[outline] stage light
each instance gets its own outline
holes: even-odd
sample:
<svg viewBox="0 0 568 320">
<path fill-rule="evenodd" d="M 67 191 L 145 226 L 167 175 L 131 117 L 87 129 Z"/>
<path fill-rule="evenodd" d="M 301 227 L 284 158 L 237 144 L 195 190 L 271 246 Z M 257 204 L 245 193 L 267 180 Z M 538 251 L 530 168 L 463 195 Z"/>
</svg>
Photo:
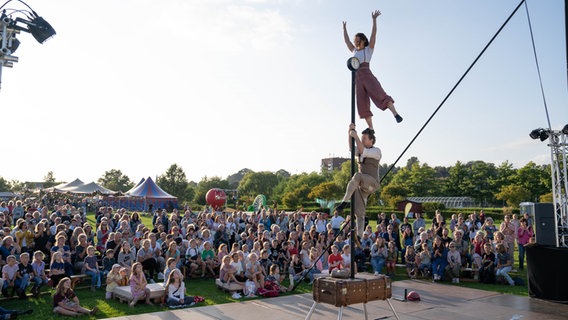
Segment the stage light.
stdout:
<svg viewBox="0 0 568 320">
<path fill-rule="evenodd" d="M 549 138 L 549 131 L 546 130 L 542 128 L 538 128 L 531 131 L 532 132 L 528 135 L 533 139 L 540 139 L 540 141 L 544 141 Z"/>
<path fill-rule="evenodd" d="M 36 16 L 35 18 L 28 22 L 28 32 L 31 33 L 34 38 L 41 44 L 42 44 L 47 40 L 56 34 L 56 32 L 50 24 L 46 20 L 39 16 Z"/>
<path fill-rule="evenodd" d="M 567 134 L 568 134 L 568 124 L 567 125 L 566 124 L 562 130 L 562 133 Z"/>
<path fill-rule="evenodd" d="M 540 135 L 540 130 L 544 130 L 540 128 L 541 129 L 536 129 L 532 130 L 530 134 L 528 135 L 533 139 L 538 139 Z"/>
</svg>

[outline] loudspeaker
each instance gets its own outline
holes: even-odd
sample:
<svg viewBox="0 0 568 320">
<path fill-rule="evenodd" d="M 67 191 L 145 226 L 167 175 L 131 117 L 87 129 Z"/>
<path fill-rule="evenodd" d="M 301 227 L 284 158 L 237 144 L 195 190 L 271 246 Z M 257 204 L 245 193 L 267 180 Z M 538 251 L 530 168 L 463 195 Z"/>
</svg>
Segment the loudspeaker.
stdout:
<svg viewBox="0 0 568 320">
<path fill-rule="evenodd" d="M 547 246 L 556 246 L 557 234 L 555 228 L 555 216 L 554 207 L 552 203 L 535 203 L 535 227 L 536 243 L 540 245 Z"/>
</svg>

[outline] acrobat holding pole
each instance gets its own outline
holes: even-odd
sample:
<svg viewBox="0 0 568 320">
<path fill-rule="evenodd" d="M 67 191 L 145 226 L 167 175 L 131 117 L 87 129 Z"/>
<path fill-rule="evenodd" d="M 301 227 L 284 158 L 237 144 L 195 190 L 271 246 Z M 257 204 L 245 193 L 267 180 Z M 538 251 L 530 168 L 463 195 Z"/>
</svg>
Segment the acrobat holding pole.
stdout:
<svg viewBox="0 0 568 320">
<path fill-rule="evenodd" d="M 347 22 L 343 21 L 343 27 L 344 41 L 348 48 L 360 62 L 359 70 L 356 73 L 357 108 L 359 116 L 367 122 L 368 128 L 374 132 L 374 129 L 372 120 L 373 114 L 370 109 L 370 99 L 381 110 L 389 109 L 395 117 L 396 121 L 400 123 L 403 119 L 398 113 L 395 108 L 393 98 L 386 93 L 379 82 L 370 70 L 369 65 L 375 47 L 377 27 L 376 18 L 382 14 L 379 10 L 372 12 L 372 20 L 373 22 L 371 34 L 369 40 L 362 32 L 355 35 L 353 43 L 350 40 L 346 27 Z"/>
</svg>

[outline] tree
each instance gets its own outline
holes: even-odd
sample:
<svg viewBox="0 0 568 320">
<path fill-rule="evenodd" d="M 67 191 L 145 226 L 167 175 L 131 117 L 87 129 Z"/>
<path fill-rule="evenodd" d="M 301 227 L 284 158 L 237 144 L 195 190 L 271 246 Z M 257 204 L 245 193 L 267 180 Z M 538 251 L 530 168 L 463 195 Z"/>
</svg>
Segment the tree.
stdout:
<svg viewBox="0 0 568 320">
<path fill-rule="evenodd" d="M 230 189 L 230 185 L 228 181 L 219 177 L 215 177 L 209 178 L 205 176 L 198 184 L 195 190 L 195 194 L 193 199 L 197 204 L 204 205 L 207 203 L 205 198 L 206 194 L 210 189 L 215 188 L 226 189 Z"/>
<path fill-rule="evenodd" d="M 53 171 L 49 171 L 44 177 L 43 184 L 43 188 L 49 188 L 56 185 L 57 184 L 54 175 Z"/>
<path fill-rule="evenodd" d="M 535 201 L 542 195 L 551 191 L 551 175 L 549 166 L 539 166 L 531 161 L 523 167 L 517 170 L 512 179 L 516 185 L 521 186 L 530 193 L 530 197 L 526 200 Z"/>
<path fill-rule="evenodd" d="M 9 191 L 11 188 L 10 184 L 7 180 L 2 177 L 0 177 L 0 191 Z"/>
<path fill-rule="evenodd" d="M 449 174 L 443 186 L 443 196 L 464 196 L 467 188 L 466 188 L 465 184 L 468 179 L 469 173 L 467 169 L 462 162 L 458 161 L 457 160 L 456 164 L 449 169 Z"/>
<path fill-rule="evenodd" d="M 276 174 L 268 171 L 262 172 L 250 172 L 246 174 L 240 182 L 238 188 L 238 192 L 245 195 L 254 196 L 261 194 L 265 195 L 265 197 L 269 198 L 272 196 L 273 190 L 278 184 L 279 180 Z"/>
<path fill-rule="evenodd" d="M 102 186 L 111 190 L 125 192 L 131 189 L 134 185 L 130 178 L 122 173 L 121 170 L 116 169 L 112 169 L 106 172 L 96 181 Z"/>
<path fill-rule="evenodd" d="M 410 193 L 410 190 L 404 186 L 395 184 L 389 184 L 381 190 L 381 199 L 386 202 L 389 207 L 395 207 L 397 202 L 404 200 Z"/>
<path fill-rule="evenodd" d="M 238 171 L 238 172 L 227 177 L 227 180 L 231 186 L 231 187 L 236 188 L 237 188 L 240 182 L 246 174 L 250 172 L 254 172 L 253 170 L 246 168 L 244 168 Z"/>
<path fill-rule="evenodd" d="M 335 182 L 331 181 L 327 181 L 319 184 L 320 185 L 315 186 L 312 190 L 308 195 L 308 197 L 315 200 L 317 198 L 326 200 L 339 199 L 342 197 L 342 193 L 344 192 L 343 188 L 339 187 Z"/>
<path fill-rule="evenodd" d="M 165 191 L 172 195 L 177 197 L 181 201 L 189 201 L 188 194 L 186 194 L 187 188 L 189 184 L 186 178 L 186 175 L 184 171 L 181 167 L 174 163 L 167 169 L 165 173 L 159 176 L 157 180 L 157 184 Z"/>
<path fill-rule="evenodd" d="M 521 186 L 517 185 L 508 185 L 502 187 L 499 193 L 495 194 L 497 199 L 506 201 L 507 205 L 513 207 L 519 207 L 519 204 L 524 201 L 529 200 L 531 195 L 530 191 Z"/>
</svg>

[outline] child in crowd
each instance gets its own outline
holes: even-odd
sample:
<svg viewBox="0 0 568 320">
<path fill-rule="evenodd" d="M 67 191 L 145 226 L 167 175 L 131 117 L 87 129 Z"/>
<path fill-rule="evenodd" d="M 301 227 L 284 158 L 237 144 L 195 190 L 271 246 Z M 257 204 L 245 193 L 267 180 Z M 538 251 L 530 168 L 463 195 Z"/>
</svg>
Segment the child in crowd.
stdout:
<svg viewBox="0 0 568 320">
<path fill-rule="evenodd" d="M 282 279 L 283 281 L 283 276 L 280 275 L 280 269 L 278 265 L 277 264 L 273 264 L 270 268 L 270 272 L 268 276 L 266 277 L 266 281 L 271 281 L 276 285 L 278 286 L 280 292 L 287 292 L 287 288 L 286 287 L 281 285 Z"/>
<path fill-rule="evenodd" d="M 406 248 L 405 260 L 406 264 L 406 268 L 407 274 L 410 279 L 412 279 L 416 278 L 417 270 L 417 262 L 416 264 L 417 259 L 414 248 L 412 245 L 407 245 Z"/>
<path fill-rule="evenodd" d="M 133 249 L 128 241 L 123 241 L 118 257 L 117 263 L 127 270 L 127 274 L 129 274 L 131 268 L 133 263 L 136 261 L 136 255 Z"/>
<path fill-rule="evenodd" d="M 171 271 L 176 268 L 176 261 L 174 258 L 170 257 L 166 262 L 166 268 L 163 272 L 164 276 L 164 280 L 165 278 L 167 280 Z M 166 286 L 166 282 L 168 281 L 164 281 L 164 286 Z"/>
<path fill-rule="evenodd" d="M 115 251 L 112 249 L 110 249 L 106 251 L 105 256 L 102 261 L 103 268 L 102 273 L 103 278 L 105 276 L 110 272 L 112 268 L 116 263 L 115 255 Z"/>
<path fill-rule="evenodd" d="M 193 297 L 186 296 L 186 290 L 185 285 L 183 280 L 183 276 L 180 270 L 176 268 L 171 271 L 167 279 L 166 288 L 167 293 L 167 297 L 166 304 L 171 308 L 177 308 L 182 307 L 191 306 L 195 304 Z"/>
<path fill-rule="evenodd" d="M 483 247 L 484 251 L 482 255 L 482 259 L 481 266 L 479 270 L 479 279 L 481 283 L 489 284 L 494 283 L 495 277 L 495 263 L 496 258 L 494 253 L 492 249 L 492 245 L 489 243 L 485 243 Z"/>
<path fill-rule="evenodd" d="M 29 262 L 29 253 L 25 252 L 20 255 L 20 262 L 18 265 L 18 271 L 17 276 L 16 285 L 19 290 L 19 296 L 22 300 L 26 298 L 26 290 L 30 283 L 30 280 L 33 276 L 33 268 Z"/>
<path fill-rule="evenodd" d="M 50 278 L 52 282 L 52 287 L 56 287 L 60 280 L 68 276 L 65 271 L 65 263 L 63 259 L 62 254 L 62 253 L 58 251 L 52 253 L 52 257 L 50 265 Z"/>
<path fill-rule="evenodd" d="M 167 251 L 166 249 L 165 256 L 166 260 L 168 260 L 173 257 L 175 264 L 175 268 L 180 268 L 182 265 L 182 263 L 180 255 L 180 251 L 178 250 L 178 246 L 176 242 L 172 241 L 169 245 Z M 164 279 L 168 279 L 165 274 L 164 272 Z"/>
<path fill-rule="evenodd" d="M 205 264 L 202 260 L 197 246 L 197 242 L 194 238 L 189 241 L 189 246 L 186 252 L 186 265 L 190 270 L 189 274 L 191 275 L 195 272 L 201 267 L 202 277 L 205 275 Z"/>
<path fill-rule="evenodd" d="M 456 249 L 456 243 L 452 241 L 449 245 L 450 250 L 447 255 L 447 260 L 448 264 L 446 266 L 446 270 L 452 278 L 452 283 L 459 283 L 459 278 L 461 266 L 461 257 L 460 253 Z"/>
<path fill-rule="evenodd" d="M 418 268 L 421 273 L 422 277 L 427 277 L 430 275 L 431 265 L 431 254 L 429 250 L 427 242 L 422 244 L 422 249 L 418 256 L 420 263 Z"/>
<path fill-rule="evenodd" d="M 38 251 L 34 252 L 34 259 L 32 263 L 33 273 L 33 277 L 34 285 L 31 291 L 35 298 L 39 297 L 40 291 L 41 286 L 48 284 L 48 278 L 45 272 L 45 264 L 44 260 L 45 256 L 43 252 L 38 250 Z"/>
<path fill-rule="evenodd" d="M 397 258 L 398 252 L 397 250 L 395 241 L 389 241 L 388 245 L 386 263 L 386 269 L 387 275 L 391 276 L 389 277 L 394 277 Z"/>
<path fill-rule="evenodd" d="M 122 281 L 123 277 L 120 273 L 121 267 L 119 264 L 115 264 L 111 267 L 111 271 L 107 274 L 106 281 L 106 294 L 105 299 L 108 299 L 106 300 L 112 299 L 113 295 L 113 290 L 117 287 L 122 285 Z"/>
<path fill-rule="evenodd" d="M 270 268 L 273 263 L 272 262 L 269 258 L 269 255 L 268 250 L 264 249 L 262 249 L 261 252 L 261 258 L 259 261 L 260 264 L 263 269 L 263 273 L 268 276 Z"/>
<path fill-rule="evenodd" d="M 515 286 L 514 282 L 508 273 L 512 270 L 512 258 L 506 248 L 504 244 L 498 244 L 496 248 L 497 250 L 497 256 L 496 277 L 502 277 L 508 282 L 510 286 Z"/>
<path fill-rule="evenodd" d="M 247 278 L 255 283 L 256 288 L 264 288 L 264 281 L 265 275 L 263 269 L 258 261 L 258 256 L 254 253 L 250 253 L 248 257 L 249 261 L 246 266 L 246 270 L 245 274 Z"/>
<path fill-rule="evenodd" d="M 130 279 L 130 287 L 132 296 L 132 300 L 129 304 L 130 307 L 134 307 L 136 303 L 140 300 L 145 299 L 146 304 L 151 305 L 153 304 L 150 300 L 150 291 L 147 287 L 147 281 L 144 274 L 141 262 L 135 262 L 132 267 Z"/>
<path fill-rule="evenodd" d="M 351 251 L 350 246 L 351 245 L 347 244 L 343 246 L 342 255 L 341 255 L 343 260 L 342 265 L 342 269 L 345 269 L 349 274 L 351 271 Z M 355 273 L 357 273 L 357 266 L 355 263 Z"/>
<path fill-rule="evenodd" d="M 290 266 L 289 267 L 289 271 L 290 287 L 292 288 L 294 284 L 294 282 L 299 281 L 300 277 L 301 278 L 304 271 L 304 266 L 302 262 L 300 260 L 298 254 L 293 254 L 291 258 Z"/>
<path fill-rule="evenodd" d="M 2 294 L 6 297 L 8 297 L 8 289 L 11 288 L 11 292 L 10 296 L 13 296 L 16 292 L 20 295 L 19 289 L 16 283 L 17 278 L 17 274 L 19 269 L 16 259 L 15 255 L 9 255 L 6 259 L 7 264 L 3 266 L 2 271 L 2 277 L 4 281 L 2 288 Z"/>
<path fill-rule="evenodd" d="M 217 262 L 215 259 L 215 253 L 210 242 L 206 241 L 203 246 L 204 248 L 202 253 L 201 254 L 202 259 L 205 264 L 206 270 L 210 272 L 211 275 L 214 279 L 216 276 L 216 274 L 214 270 L 217 266 Z M 206 273 L 202 273 L 202 277 L 204 277 Z"/>
<path fill-rule="evenodd" d="M 238 280 L 236 279 L 235 275 L 237 270 L 236 269 L 231 263 L 231 259 L 232 260 L 230 255 L 225 255 L 222 262 L 219 273 L 221 282 L 229 284 L 232 282 L 234 282 L 238 284 L 243 284 Z"/>
<path fill-rule="evenodd" d="M 59 282 L 56 287 L 56 292 L 53 297 L 53 313 L 69 316 L 79 316 L 83 314 L 95 315 L 98 311 L 97 307 L 90 310 L 80 306 L 79 299 L 71 288 L 71 280 L 67 277 L 63 277 Z"/>
<path fill-rule="evenodd" d="M 98 289 L 101 285 L 101 272 L 99 268 L 97 257 L 95 255 L 95 247 L 90 245 L 87 249 L 87 257 L 85 257 L 84 262 L 85 274 L 91 276 L 91 291 L 96 291 L 95 287 Z"/>
<path fill-rule="evenodd" d="M 447 265 L 447 248 L 443 245 L 442 240 L 439 236 L 435 236 L 434 243 L 432 247 L 433 251 L 432 258 L 432 265 L 433 281 L 439 281 L 443 279 L 446 263 Z"/>
<path fill-rule="evenodd" d="M 246 281 L 245 272 L 246 265 L 244 264 L 244 260 L 240 260 L 240 256 L 243 254 L 242 251 L 238 250 L 232 253 L 231 254 L 231 264 L 235 269 L 235 277 L 239 282 L 243 282 Z"/>
<path fill-rule="evenodd" d="M 328 259 L 329 271 L 330 275 L 334 269 L 336 269 L 340 270 L 343 262 L 343 258 L 339 252 L 339 247 L 335 244 L 331 246 L 332 254 L 330 254 Z"/>
</svg>

